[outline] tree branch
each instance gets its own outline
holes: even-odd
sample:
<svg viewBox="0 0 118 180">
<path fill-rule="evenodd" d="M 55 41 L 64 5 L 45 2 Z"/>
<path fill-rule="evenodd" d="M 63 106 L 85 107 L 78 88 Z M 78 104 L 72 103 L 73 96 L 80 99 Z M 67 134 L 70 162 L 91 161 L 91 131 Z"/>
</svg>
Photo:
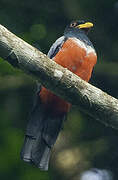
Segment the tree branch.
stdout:
<svg viewBox="0 0 118 180">
<path fill-rule="evenodd" d="M 48 58 L 47 56 L 21 39 L 16 36 L 1 25 L 0 26 L 0 57 L 1 57 L 6 60 L 15 67 L 19 68 L 32 75 L 41 82 L 42 85 L 49 89 L 62 98 L 66 100 L 74 105 L 78 106 L 79 109 L 86 113 L 105 124 L 114 128 L 118 129 L 118 100 L 113 97 L 110 96 L 104 92 L 97 88 L 84 81 L 80 78 L 65 68 L 64 68 Z"/>
</svg>

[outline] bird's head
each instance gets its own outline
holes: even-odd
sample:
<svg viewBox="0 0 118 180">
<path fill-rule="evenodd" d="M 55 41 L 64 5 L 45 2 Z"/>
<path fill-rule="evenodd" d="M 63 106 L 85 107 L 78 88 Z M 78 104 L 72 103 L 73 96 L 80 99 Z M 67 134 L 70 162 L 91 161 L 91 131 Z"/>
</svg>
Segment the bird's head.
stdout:
<svg viewBox="0 0 118 180">
<path fill-rule="evenodd" d="M 75 20 L 77 21 L 72 21 L 67 27 L 66 29 L 68 29 L 72 30 L 77 29 L 86 33 L 87 35 L 89 31 L 93 26 L 93 23 L 87 21 L 81 20 Z"/>
</svg>

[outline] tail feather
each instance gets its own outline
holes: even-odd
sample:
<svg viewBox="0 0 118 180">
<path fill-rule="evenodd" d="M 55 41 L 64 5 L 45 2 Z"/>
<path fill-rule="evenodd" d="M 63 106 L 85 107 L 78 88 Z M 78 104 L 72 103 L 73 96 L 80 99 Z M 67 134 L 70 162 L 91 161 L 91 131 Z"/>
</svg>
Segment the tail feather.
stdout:
<svg viewBox="0 0 118 180">
<path fill-rule="evenodd" d="M 21 159 L 22 159 L 26 162 L 31 163 L 32 161 L 32 156 L 31 152 L 32 152 L 33 145 L 35 142 L 35 140 L 28 136 L 26 136 L 24 142 L 21 152 Z"/>
<path fill-rule="evenodd" d="M 42 136 L 47 144 L 48 144 L 48 146 L 52 147 L 56 141 L 57 138 L 59 133 L 62 128 L 63 123 L 65 114 L 62 114 L 64 115 L 57 117 L 59 116 L 55 117 L 48 117 L 45 122 L 44 127 L 44 128 Z"/>
<path fill-rule="evenodd" d="M 26 135 L 23 147 L 21 151 L 21 159 L 22 159 L 26 162 L 31 164 L 35 164 L 34 165 L 42 170 L 48 170 L 49 158 L 50 158 L 51 148 L 47 146 L 47 145 L 43 139 L 41 140 L 32 139 L 31 137 L 27 136 Z"/>
<path fill-rule="evenodd" d="M 42 170 L 48 170 L 48 166 L 51 152 L 51 149 L 54 144 L 61 129 L 63 121 L 64 115 L 63 115 L 59 117 L 52 117 L 52 114 L 51 116 L 49 112 L 47 115 L 47 111 L 45 114 L 43 107 L 40 102 L 38 102 L 34 109 L 33 109 L 30 120 L 27 127 L 25 139 L 21 152 L 21 159 L 22 159 L 26 162 L 33 164 Z"/>
<path fill-rule="evenodd" d="M 51 152 L 51 148 L 46 144 L 43 138 L 41 138 L 41 140 L 36 143 L 35 144 L 35 145 L 32 151 L 32 160 L 35 165 L 42 170 L 48 170 L 48 166 Z"/>
</svg>

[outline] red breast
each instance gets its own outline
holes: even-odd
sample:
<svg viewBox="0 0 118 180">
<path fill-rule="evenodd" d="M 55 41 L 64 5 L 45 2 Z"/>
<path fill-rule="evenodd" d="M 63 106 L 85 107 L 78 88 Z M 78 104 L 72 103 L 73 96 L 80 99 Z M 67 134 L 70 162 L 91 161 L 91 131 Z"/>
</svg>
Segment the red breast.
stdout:
<svg viewBox="0 0 118 180">
<path fill-rule="evenodd" d="M 54 59 L 56 62 L 64 67 L 68 68 L 71 71 L 83 79 L 84 80 L 88 82 L 91 76 L 92 70 L 95 64 L 96 64 L 97 58 L 96 54 L 94 49 L 90 46 L 85 45 L 84 42 L 83 42 L 76 38 L 69 38 L 63 45 L 61 49 L 54 58 Z"/>
<path fill-rule="evenodd" d="M 66 68 L 68 69 L 86 81 L 90 81 L 89 80 L 91 76 L 92 70 L 95 64 L 96 64 L 97 58 L 95 51 L 92 47 L 84 44 L 84 42 L 82 42 L 76 38 L 69 38 L 63 45 L 61 49 L 56 55 L 53 59 L 54 59 L 54 61 Z M 43 87 L 40 94 L 42 101 L 48 109 L 52 109 L 54 111 L 56 115 L 62 113 L 68 112 L 70 108 L 71 105 L 55 95 L 45 88 Z"/>
</svg>

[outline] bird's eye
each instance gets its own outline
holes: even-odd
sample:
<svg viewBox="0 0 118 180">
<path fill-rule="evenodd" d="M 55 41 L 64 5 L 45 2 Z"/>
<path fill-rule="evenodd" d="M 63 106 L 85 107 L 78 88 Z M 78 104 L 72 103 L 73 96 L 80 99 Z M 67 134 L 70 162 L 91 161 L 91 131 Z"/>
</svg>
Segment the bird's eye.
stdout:
<svg viewBox="0 0 118 180">
<path fill-rule="evenodd" d="M 73 23 L 71 23 L 70 27 L 74 27 L 78 24 L 75 22 Z"/>
</svg>

